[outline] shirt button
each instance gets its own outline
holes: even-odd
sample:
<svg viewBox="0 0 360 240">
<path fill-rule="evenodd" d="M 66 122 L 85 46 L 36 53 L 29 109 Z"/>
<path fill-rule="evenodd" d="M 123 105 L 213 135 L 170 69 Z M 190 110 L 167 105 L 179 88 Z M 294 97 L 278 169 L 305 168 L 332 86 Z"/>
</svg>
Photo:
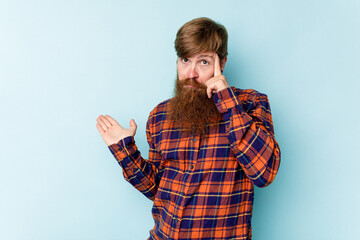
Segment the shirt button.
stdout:
<svg viewBox="0 0 360 240">
<path fill-rule="evenodd" d="M 220 103 L 221 103 L 221 99 L 218 99 L 217 102 Z"/>
<path fill-rule="evenodd" d="M 198 140 L 195 138 L 192 140 L 195 142 Z"/>
<path fill-rule="evenodd" d="M 190 169 L 193 169 L 194 167 L 194 165 L 190 165 Z"/>
<path fill-rule="evenodd" d="M 185 195 L 184 192 L 181 192 L 180 195 L 183 196 Z"/>
</svg>

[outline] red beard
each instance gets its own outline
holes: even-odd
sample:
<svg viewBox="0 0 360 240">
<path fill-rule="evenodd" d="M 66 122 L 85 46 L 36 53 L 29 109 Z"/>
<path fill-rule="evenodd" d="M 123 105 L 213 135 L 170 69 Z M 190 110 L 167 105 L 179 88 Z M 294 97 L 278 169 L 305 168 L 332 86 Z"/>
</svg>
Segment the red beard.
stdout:
<svg viewBox="0 0 360 240">
<path fill-rule="evenodd" d="M 175 96 L 170 101 L 170 119 L 174 121 L 175 126 L 179 127 L 185 132 L 189 132 L 192 134 L 198 134 L 202 135 L 206 133 L 208 125 L 215 122 L 218 122 L 221 117 L 221 115 L 217 109 L 215 104 L 212 98 L 208 98 L 206 91 L 206 86 L 191 79 L 179 80 L 178 77 L 176 81 L 175 92 Z"/>
</svg>

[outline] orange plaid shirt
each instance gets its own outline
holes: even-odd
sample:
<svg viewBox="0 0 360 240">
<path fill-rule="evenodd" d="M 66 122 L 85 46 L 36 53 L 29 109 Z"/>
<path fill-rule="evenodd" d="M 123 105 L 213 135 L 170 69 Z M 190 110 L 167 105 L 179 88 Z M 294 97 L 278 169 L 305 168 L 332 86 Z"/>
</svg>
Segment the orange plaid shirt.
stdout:
<svg viewBox="0 0 360 240">
<path fill-rule="evenodd" d="M 280 149 L 274 137 L 273 123 L 267 96 L 254 90 L 242 90 L 232 87 L 214 94 L 213 98 L 217 107 L 224 118 L 217 123 L 210 125 L 205 136 L 183 134 L 180 129 L 175 128 L 169 118 L 169 100 L 160 103 L 151 113 L 148 119 L 146 132 L 149 145 L 149 160 L 142 158 L 132 137 L 128 137 L 108 147 L 112 153 L 122 167 L 125 179 L 153 202 L 152 214 L 155 224 L 148 239 L 201 239 L 205 240 L 226 239 L 251 239 L 251 221 L 254 191 L 254 186 L 265 187 L 273 181 L 278 170 L 280 162 Z"/>
</svg>

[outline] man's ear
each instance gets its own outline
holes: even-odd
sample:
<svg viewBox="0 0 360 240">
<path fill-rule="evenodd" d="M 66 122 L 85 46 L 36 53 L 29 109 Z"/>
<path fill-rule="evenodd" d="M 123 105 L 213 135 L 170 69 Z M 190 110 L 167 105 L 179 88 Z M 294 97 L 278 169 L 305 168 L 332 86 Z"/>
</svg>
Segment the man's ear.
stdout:
<svg viewBox="0 0 360 240">
<path fill-rule="evenodd" d="M 227 62 L 227 56 L 225 57 L 221 60 L 220 66 L 222 71 L 224 70 L 226 62 Z"/>
</svg>

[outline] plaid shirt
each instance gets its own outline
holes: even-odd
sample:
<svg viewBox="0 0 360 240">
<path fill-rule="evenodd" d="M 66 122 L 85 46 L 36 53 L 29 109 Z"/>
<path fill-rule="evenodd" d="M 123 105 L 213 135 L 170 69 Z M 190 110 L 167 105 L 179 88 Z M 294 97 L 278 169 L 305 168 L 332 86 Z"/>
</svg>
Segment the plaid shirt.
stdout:
<svg viewBox="0 0 360 240">
<path fill-rule="evenodd" d="M 155 223 L 148 239 L 251 239 L 251 220 L 254 191 L 254 186 L 265 187 L 273 181 L 278 170 L 280 161 L 280 149 L 274 137 L 272 118 L 267 96 L 254 90 L 242 90 L 231 87 L 214 94 L 213 98 L 218 109 L 222 113 L 223 119 L 217 123 L 209 126 L 206 137 L 201 137 L 196 135 L 182 134 L 180 130 L 174 127 L 168 116 L 169 110 L 169 100 L 160 103 L 151 113 L 148 120 L 146 132 L 149 145 L 149 160 L 143 159 L 135 144 L 133 137 L 127 137 L 108 147 L 112 153 L 122 167 L 125 179 L 146 196 L 153 201 L 152 213 Z"/>
</svg>

